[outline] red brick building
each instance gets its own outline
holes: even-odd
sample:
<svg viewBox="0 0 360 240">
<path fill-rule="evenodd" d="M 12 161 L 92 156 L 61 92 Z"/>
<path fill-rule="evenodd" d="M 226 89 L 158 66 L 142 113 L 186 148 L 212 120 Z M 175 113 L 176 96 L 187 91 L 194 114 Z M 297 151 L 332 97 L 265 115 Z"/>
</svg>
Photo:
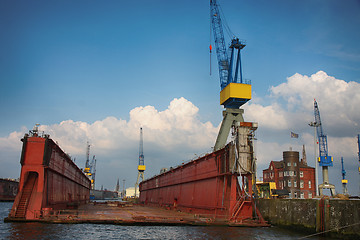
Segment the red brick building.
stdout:
<svg viewBox="0 0 360 240">
<path fill-rule="evenodd" d="M 299 152 L 293 151 L 284 151 L 283 154 L 283 160 L 279 161 L 271 161 L 268 169 L 263 170 L 263 182 L 276 182 L 276 189 L 287 190 L 290 198 L 310 198 L 314 197 L 316 193 L 315 178 L 315 168 L 308 166 L 305 161 L 299 161 Z"/>
</svg>

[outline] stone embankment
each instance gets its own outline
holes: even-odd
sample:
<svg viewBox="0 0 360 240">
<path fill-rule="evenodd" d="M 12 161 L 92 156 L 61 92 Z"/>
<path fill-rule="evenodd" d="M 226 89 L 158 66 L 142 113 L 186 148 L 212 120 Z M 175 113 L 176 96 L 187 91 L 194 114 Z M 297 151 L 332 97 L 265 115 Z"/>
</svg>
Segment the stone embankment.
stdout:
<svg viewBox="0 0 360 240">
<path fill-rule="evenodd" d="M 263 216 L 270 224 L 294 229 L 304 231 L 308 231 L 309 235 L 314 234 L 314 235 L 321 234 L 328 236 L 353 239 L 360 239 L 360 200 L 347 200 L 327 198 L 317 198 L 313 199 L 257 199 L 257 206 Z"/>
</svg>

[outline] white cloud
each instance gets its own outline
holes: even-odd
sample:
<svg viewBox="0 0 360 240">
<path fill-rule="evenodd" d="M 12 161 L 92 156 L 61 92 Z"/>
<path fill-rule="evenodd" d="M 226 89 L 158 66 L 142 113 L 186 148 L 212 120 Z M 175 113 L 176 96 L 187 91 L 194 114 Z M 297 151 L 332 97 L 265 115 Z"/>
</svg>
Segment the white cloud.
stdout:
<svg viewBox="0 0 360 240">
<path fill-rule="evenodd" d="M 360 111 L 357 110 L 360 103 L 360 84 L 356 82 L 346 82 L 327 75 L 324 71 L 320 71 L 309 77 L 298 73 L 288 78 L 286 82 L 279 85 L 271 87 L 271 95 L 276 102 L 285 101 L 287 110 L 285 113 L 290 112 L 309 112 L 313 111 L 313 99 L 316 98 L 325 127 L 335 129 L 335 131 L 330 131 L 338 134 L 340 133 L 339 128 L 347 127 L 346 131 L 351 132 L 354 127 L 359 127 L 360 119 Z M 289 119 L 291 122 L 298 123 L 295 119 Z"/>
<path fill-rule="evenodd" d="M 104 169 L 104 172 L 98 171 L 98 181 L 116 181 L 114 180 L 108 180 L 112 177 L 116 179 L 119 175 L 127 178 L 131 181 L 135 181 L 136 168 L 138 155 L 139 143 L 139 128 L 143 126 L 144 140 L 145 163 L 148 162 L 147 172 L 150 176 L 156 174 L 162 166 L 169 167 L 179 164 L 183 160 L 188 160 L 198 154 L 210 151 L 215 141 L 217 133 L 217 127 L 215 127 L 209 122 L 201 122 L 198 118 L 198 108 L 189 101 L 182 97 L 171 101 L 167 109 L 160 111 L 153 106 L 138 107 L 130 111 L 130 117 L 128 121 L 111 116 L 93 123 L 69 120 L 63 121 L 58 124 L 48 125 L 40 125 L 39 130 L 49 134 L 53 140 L 57 142 L 64 151 L 77 158 L 77 162 L 80 167 L 83 167 L 85 160 L 86 142 L 89 141 L 91 145 L 91 154 L 97 155 L 98 163 L 98 169 Z M 18 154 L 21 150 L 21 142 L 19 141 L 27 130 L 23 128 L 21 132 L 12 132 L 8 137 L 0 138 L 0 149 L 5 149 Z M 134 170 L 130 176 L 129 168 Z"/>
</svg>

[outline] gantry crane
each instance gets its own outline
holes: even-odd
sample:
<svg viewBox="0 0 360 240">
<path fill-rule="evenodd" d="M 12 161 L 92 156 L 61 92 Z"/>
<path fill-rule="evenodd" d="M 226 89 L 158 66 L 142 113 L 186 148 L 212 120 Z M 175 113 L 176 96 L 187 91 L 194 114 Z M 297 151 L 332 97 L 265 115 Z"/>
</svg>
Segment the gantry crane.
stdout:
<svg viewBox="0 0 360 240">
<path fill-rule="evenodd" d="M 319 185 L 319 194 L 323 196 L 323 189 L 330 189 L 332 197 L 333 196 L 335 195 L 335 187 L 334 185 L 329 183 L 328 167 L 333 165 L 333 157 L 329 156 L 328 153 L 327 136 L 324 134 L 320 117 L 320 113 L 318 105 L 315 99 L 314 100 L 314 111 L 316 127 L 318 140 L 319 142 L 319 156 L 318 160 L 319 166 L 322 166 L 323 179 L 323 183 Z"/>
<path fill-rule="evenodd" d="M 348 194 L 347 186 L 348 180 L 346 180 L 346 172 L 344 168 L 343 157 L 341 157 L 342 171 L 342 181 L 343 193 L 344 195 Z"/>
<path fill-rule="evenodd" d="M 89 178 L 91 182 L 91 189 L 94 190 L 95 188 L 95 181 L 96 165 L 96 161 L 95 154 L 93 157 L 91 163 L 89 158 L 90 152 L 90 145 L 88 141 L 87 143 L 86 160 L 84 171 L 84 172 Z"/>
<path fill-rule="evenodd" d="M 144 178 L 144 171 L 146 170 L 146 166 L 144 164 L 143 144 L 143 132 L 141 127 L 140 130 L 140 137 L 139 152 L 139 156 L 138 173 L 137 180 L 135 186 L 135 198 L 137 195 L 137 190 L 139 186 L 139 183 L 140 177 L 143 182 Z"/>
<path fill-rule="evenodd" d="M 223 112 L 223 120 L 221 126 L 214 148 L 215 151 L 224 147 L 228 138 L 231 127 L 235 125 L 240 125 L 239 123 L 244 121 L 243 116 L 244 110 L 239 108 L 244 104 L 251 99 L 251 85 L 250 81 L 246 81 L 242 78 L 241 57 L 241 50 L 246 46 L 244 42 L 239 40 L 239 38 L 233 36 L 227 52 L 224 36 L 218 3 L 214 0 L 210 0 L 210 7 L 212 31 L 213 31 L 218 62 L 220 82 L 221 91 L 220 94 L 220 104 L 224 106 L 225 110 Z M 210 44 L 210 52 L 212 48 Z"/>
</svg>

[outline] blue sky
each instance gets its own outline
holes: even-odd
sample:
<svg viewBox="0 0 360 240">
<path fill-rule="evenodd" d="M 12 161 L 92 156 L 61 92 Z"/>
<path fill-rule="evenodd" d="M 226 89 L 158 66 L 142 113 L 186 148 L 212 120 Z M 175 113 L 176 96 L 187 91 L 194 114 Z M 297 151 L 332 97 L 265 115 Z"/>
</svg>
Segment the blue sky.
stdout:
<svg viewBox="0 0 360 240">
<path fill-rule="evenodd" d="M 210 36 L 209 1 L 44 1 L 15 1 L 1 0 L 0 5 L 0 110 L 2 114 L 0 128 L 0 137 L 6 141 L 12 132 L 22 133 L 24 128 L 31 129 L 35 123 L 50 126 L 69 120 L 91 124 L 111 116 L 130 122 L 130 112 L 137 107 L 153 106 L 158 112 L 165 111 L 173 99 L 182 97 L 198 108 L 197 119 L 203 123 L 209 121 L 214 127 L 218 126 L 222 118 L 219 102 L 219 84 L 216 54 L 212 55 L 212 76 L 209 75 L 209 42 Z M 228 24 L 237 37 L 246 40 L 247 44 L 242 54 L 244 78 L 252 79 L 254 100 L 247 105 L 258 104 L 265 108 L 280 105 L 292 115 L 302 113 L 290 109 L 288 99 L 271 92 L 272 88 L 287 82 L 287 78 L 297 73 L 303 76 L 310 76 L 320 71 L 338 80 L 360 83 L 360 13 L 360 2 L 353 0 L 342 1 L 332 0 L 309 0 L 299 1 L 277 0 L 228 1 L 222 0 L 220 3 Z M 294 131 L 312 133 L 306 126 L 307 118 L 301 128 L 290 124 L 274 137 L 275 129 L 270 127 L 259 131 L 260 141 L 276 143 L 283 148 L 288 141 L 287 134 L 291 127 Z M 341 134 L 342 130 L 334 127 L 336 123 L 330 122 L 327 131 L 335 138 L 354 136 Z M 319 105 L 322 116 L 331 117 L 330 111 L 340 111 L 326 106 L 326 98 Z M 358 115 L 354 116 L 348 125 L 349 132 L 360 132 L 358 125 Z M 311 117 L 311 101 L 296 106 L 306 105 L 307 114 Z M 110 186 L 115 182 L 104 177 L 103 184 Z M 12 156 L 18 162 L 18 154 L 8 155 L 3 152 L 3 156 Z M 197 149 L 189 147 L 188 153 L 198 153 Z M 249 120 L 262 122 L 252 114 Z M 315 86 L 302 86 L 305 91 Z M 356 94 L 349 99 L 358 99 Z M 104 154 L 103 159 L 112 158 Z"/>
</svg>

